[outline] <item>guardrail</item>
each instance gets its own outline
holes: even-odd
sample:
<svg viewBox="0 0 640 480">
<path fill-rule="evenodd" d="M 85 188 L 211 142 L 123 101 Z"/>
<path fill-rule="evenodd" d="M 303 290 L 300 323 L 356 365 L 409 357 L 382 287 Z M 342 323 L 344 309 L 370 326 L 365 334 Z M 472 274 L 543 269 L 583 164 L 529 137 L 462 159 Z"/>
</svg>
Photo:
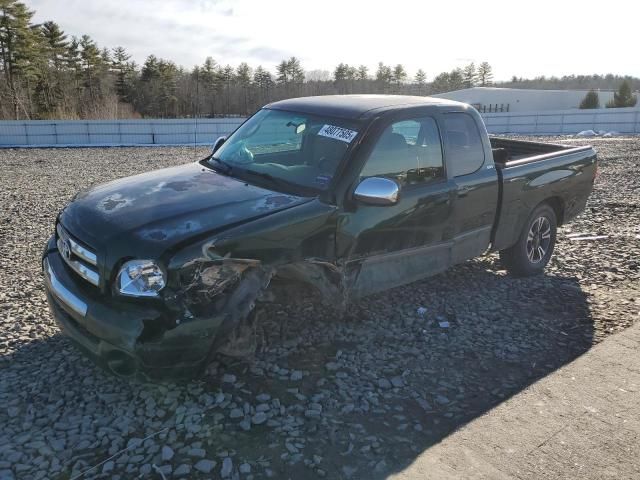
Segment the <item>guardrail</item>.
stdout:
<svg viewBox="0 0 640 480">
<path fill-rule="evenodd" d="M 245 119 L 240 117 L 191 119 L 122 120 L 50 121 L 41 120 L 29 121 L 0 121 L 0 147 L 56 147 L 184 145 L 211 145 L 217 137 L 231 133 Z M 621 108 L 614 109 L 570 110 L 527 112 L 482 113 L 489 134 L 557 135 L 573 134 L 586 130 L 614 132 L 625 134 L 640 134 L 640 108 Z"/>
<path fill-rule="evenodd" d="M 532 112 L 486 113 L 482 114 L 488 132 L 494 134 L 514 134 L 551 135 L 574 134 L 587 130 L 614 132 L 625 134 L 635 134 L 640 133 L 640 108 L 628 108 L 544 111 Z"/>
<path fill-rule="evenodd" d="M 54 147 L 77 146 L 123 146 L 212 144 L 218 136 L 230 134 L 245 119 L 238 117 L 231 118 L 193 119 L 143 120 L 125 120 L 49 121 L 44 120 L 26 121 L 0 121 L 0 147 Z"/>
</svg>

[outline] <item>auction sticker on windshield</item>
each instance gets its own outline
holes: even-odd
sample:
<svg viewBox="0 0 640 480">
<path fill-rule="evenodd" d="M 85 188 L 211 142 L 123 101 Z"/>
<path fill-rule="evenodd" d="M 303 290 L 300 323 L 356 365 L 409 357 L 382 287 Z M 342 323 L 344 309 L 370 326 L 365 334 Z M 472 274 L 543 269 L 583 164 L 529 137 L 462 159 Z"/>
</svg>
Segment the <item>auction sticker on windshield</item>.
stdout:
<svg viewBox="0 0 640 480">
<path fill-rule="evenodd" d="M 342 141 L 349 143 L 354 139 L 358 132 L 348 129 L 336 126 L 325 124 L 318 133 L 318 135 Z"/>
</svg>

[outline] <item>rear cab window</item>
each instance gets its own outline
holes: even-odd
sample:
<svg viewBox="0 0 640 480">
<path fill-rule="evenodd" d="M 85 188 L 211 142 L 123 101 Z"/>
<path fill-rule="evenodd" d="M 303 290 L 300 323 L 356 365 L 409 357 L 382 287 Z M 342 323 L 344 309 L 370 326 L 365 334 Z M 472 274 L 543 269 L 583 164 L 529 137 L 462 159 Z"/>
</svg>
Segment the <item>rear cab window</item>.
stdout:
<svg viewBox="0 0 640 480">
<path fill-rule="evenodd" d="M 468 113 L 457 112 L 444 114 L 443 128 L 445 135 L 445 146 L 448 163 L 452 172 L 452 176 L 456 177 L 471 174 L 480 169 L 484 163 L 484 149 L 476 121 Z"/>
<path fill-rule="evenodd" d="M 442 148 L 439 131 L 435 120 L 431 117 L 424 117 L 399 121 L 388 126 L 379 137 L 361 172 L 361 179 L 372 177 L 382 177 L 394 179 L 402 185 L 423 184 L 441 180 L 445 178 Z"/>
</svg>

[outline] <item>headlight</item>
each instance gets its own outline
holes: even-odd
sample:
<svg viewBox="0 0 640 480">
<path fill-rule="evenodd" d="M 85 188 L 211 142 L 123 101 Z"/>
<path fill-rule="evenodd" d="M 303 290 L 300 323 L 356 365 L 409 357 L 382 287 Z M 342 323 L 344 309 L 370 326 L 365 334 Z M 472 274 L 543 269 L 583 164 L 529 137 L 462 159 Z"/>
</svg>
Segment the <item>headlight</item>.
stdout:
<svg viewBox="0 0 640 480">
<path fill-rule="evenodd" d="M 133 260 L 127 262 L 121 267 L 116 280 L 119 293 L 126 296 L 145 297 L 157 297 L 159 292 L 165 285 L 165 277 L 163 272 L 157 264 L 150 260 Z"/>
</svg>

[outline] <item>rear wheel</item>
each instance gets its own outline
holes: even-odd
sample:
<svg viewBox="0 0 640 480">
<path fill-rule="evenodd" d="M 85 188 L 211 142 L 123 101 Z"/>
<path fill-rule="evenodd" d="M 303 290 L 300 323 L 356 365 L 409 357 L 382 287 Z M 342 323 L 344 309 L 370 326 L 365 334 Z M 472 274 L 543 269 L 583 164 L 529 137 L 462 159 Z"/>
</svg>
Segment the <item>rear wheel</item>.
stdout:
<svg viewBox="0 0 640 480">
<path fill-rule="evenodd" d="M 529 276 L 541 273 L 549 262 L 556 242 L 557 220 L 554 210 L 548 204 L 543 204 L 535 209 L 526 223 L 517 243 L 513 246 L 499 252 L 501 262 L 512 275 L 519 276 Z"/>
</svg>

